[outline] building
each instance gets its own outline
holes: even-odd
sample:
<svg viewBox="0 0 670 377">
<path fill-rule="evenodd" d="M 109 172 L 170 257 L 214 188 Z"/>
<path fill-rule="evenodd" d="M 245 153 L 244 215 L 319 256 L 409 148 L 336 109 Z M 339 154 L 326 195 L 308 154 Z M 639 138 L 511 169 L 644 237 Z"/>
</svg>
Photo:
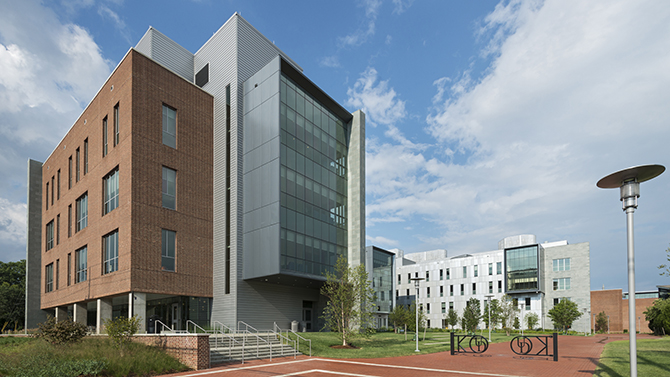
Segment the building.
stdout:
<svg viewBox="0 0 670 377">
<path fill-rule="evenodd" d="M 100 330 L 104 320 L 120 315 L 140 315 L 147 327 L 150 316 L 175 329 L 185 329 L 189 320 L 198 325 L 216 323 L 235 328 L 240 320 L 258 328 L 272 328 L 274 322 L 286 329 L 293 320 L 303 321 L 308 331 L 320 327 L 316 315 L 325 304 L 319 293 L 324 271 L 332 270 L 338 255 L 346 255 L 351 265 L 365 263 L 364 113 L 350 113 L 304 76 L 300 67 L 236 12 L 196 53 L 192 53 L 151 27 L 135 47 L 130 50 L 45 163 L 29 162 L 28 302 L 38 297 L 41 313 L 30 306 L 27 310 L 38 314 L 27 317 L 26 328 L 35 327 L 37 318 L 44 312 L 60 316 L 67 314 Z"/>
<path fill-rule="evenodd" d="M 595 331 L 595 317 L 601 312 L 608 316 L 609 324 L 609 331 L 615 333 L 620 333 L 629 330 L 629 321 L 628 292 L 622 292 L 622 289 L 604 289 L 600 290 L 591 291 L 591 309 L 592 331 Z M 635 307 L 637 331 L 644 332 L 650 332 L 648 325 L 649 324 L 644 313 L 656 300 L 660 298 L 664 290 L 664 286 L 658 286 L 658 291 L 644 291 L 636 292 L 635 297 Z"/>
<path fill-rule="evenodd" d="M 373 246 L 366 247 L 365 262 L 366 270 L 371 281 L 371 283 L 376 299 L 375 303 L 376 311 L 374 314 L 375 320 L 375 327 L 379 329 L 389 327 L 389 323 L 388 316 L 395 306 L 394 285 L 393 280 L 395 269 L 395 253 Z"/>
<path fill-rule="evenodd" d="M 586 313 L 590 307 L 590 259 L 588 242 L 571 245 L 566 241 L 537 243 L 534 235 L 520 235 L 506 238 L 500 241 L 497 250 L 449 257 L 445 249 L 409 254 L 396 250 L 396 299 L 398 304 L 408 305 L 416 299 L 416 288 L 412 278 L 424 278 L 419 283 L 418 301 L 426 313 L 428 328 L 447 328 L 446 315 L 449 309 L 454 309 L 461 316 L 469 298 L 480 299 L 482 309 L 487 299 L 499 299 L 506 294 L 518 301 L 521 317 L 531 312 L 536 313 L 540 321 L 539 326 L 545 328 L 554 327 L 546 312 L 563 299 L 568 299 L 577 303 L 578 307 Z M 589 315 L 584 315 L 572 325 L 574 330 L 588 329 L 590 325 Z"/>
</svg>

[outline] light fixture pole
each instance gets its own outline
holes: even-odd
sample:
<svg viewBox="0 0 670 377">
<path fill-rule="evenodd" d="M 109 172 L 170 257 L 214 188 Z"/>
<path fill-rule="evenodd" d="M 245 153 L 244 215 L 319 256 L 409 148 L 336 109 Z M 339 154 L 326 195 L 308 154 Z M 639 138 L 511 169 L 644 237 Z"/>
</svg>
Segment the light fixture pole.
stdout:
<svg viewBox="0 0 670 377">
<path fill-rule="evenodd" d="M 616 188 L 620 188 L 620 197 L 627 220 L 627 248 L 628 270 L 629 312 L 629 341 L 630 377 L 637 377 L 637 354 L 635 320 L 635 277 L 633 216 L 634 212 L 637 207 L 637 199 L 640 195 L 639 183 L 655 178 L 665 171 L 665 167 L 661 165 L 644 165 L 642 166 L 636 166 L 613 173 L 601 179 L 597 183 L 597 187 L 605 189 Z"/>
<path fill-rule="evenodd" d="M 488 298 L 489 303 L 488 305 L 489 319 L 488 323 L 489 331 L 489 338 L 488 340 L 490 344 L 491 340 L 491 301 L 494 296 L 495 295 L 487 295 L 484 297 Z"/>
<path fill-rule="evenodd" d="M 524 335 L 524 313 L 525 303 L 525 299 L 524 297 L 524 302 L 520 305 L 521 307 L 521 324 L 520 324 L 522 336 Z"/>
<path fill-rule="evenodd" d="M 583 309 L 584 314 L 587 314 L 587 310 L 588 309 Z M 587 335 L 586 333 L 586 329 L 585 332 L 585 336 Z M 591 312 L 589 311 L 588 311 L 589 314 Z M 590 314 L 588 317 L 590 318 Z"/>
<path fill-rule="evenodd" d="M 608 320 L 608 334 L 610 334 L 610 317 L 609 315 L 607 316 Z"/>
<path fill-rule="evenodd" d="M 641 333 L 640 318 L 642 317 L 638 316 L 638 332 Z"/>
<path fill-rule="evenodd" d="M 415 333 L 416 347 L 415 352 L 420 352 L 418 345 L 418 341 L 419 333 L 418 335 L 419 313 L 419 305 L 418 301 L 419 293 L 419 282 L 425 278 L 416 277 L 411 279 L 410 280 L 414 281 L 416 290 L 415 303 L 415 321 L 416 319 L 415 327 Z"/>
</svg>

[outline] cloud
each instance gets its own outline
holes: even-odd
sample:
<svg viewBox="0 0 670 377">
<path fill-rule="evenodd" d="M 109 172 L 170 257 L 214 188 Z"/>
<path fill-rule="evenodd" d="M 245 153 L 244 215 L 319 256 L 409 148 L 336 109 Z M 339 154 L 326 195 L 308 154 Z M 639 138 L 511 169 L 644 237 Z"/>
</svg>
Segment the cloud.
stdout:
<svg viewBox="0 0 670 377">
<path fill-rule="evenodd" d="M 388 80 L 384 80 L 378 81 L 378 73 L 374 68 L 368 67 L 361 75 L 352 88 L 347 89 L 348 98 L 346 103 L 354 108 L 361 109 L 367 114 L 367 119 L 374 126 L 378 124 L 391 125 L 406 117 L 405 102 L 396 98 L 396 93 L 394 89 L 389 87 Z"/>
<path fill-rule="evenodd" d="M 393 14 L 401 14 L 405 12 L 412 4 L 415 0 L 393 0 L 392 2 L 394 6 Z"/>
<path fill-rule="evenodd" d="M 98 13 L 101 17 L 110 19 L 116 28 L 128 43 L 130 45 L 132 45 L 132 42 L 129 30 L 126 25 L 124 20 L 115 12 L 107 6 L 101 3 L 98 7 Z"/>
<path fill-rule="evenodd" d="M 364 25 L 349 35 L 339 38 L 339 43 L 341 47 L 352 46 L 359 46 L 367 41 L 369 37 L 373 36 L 375 33 L 375 25 L 379 10 L 382 4 L 382 0 L 364 0 L 359 3 L 359 6 L 363 7 L 365 11 L 365 20 Z"/>
<path fill-rule="evenodd" d="M 27 0 L 0 4 L 0 174 L 3 178 L 0 184 L 0 192 L 4 193 L 0 201 L 0 237 L 4 254 L 25 255 L 25 233 L 25 220 L 21 221 L 16 216 L 25 217 L 26 187 L 26 163 L 29 158 L 44 160 L 98 90 L 111 71 L 111 63 L 103 57 L 99 48 L 87 30 L 79 26 L 60 19 L 54 12 L 37 1 Z"/>
<path fill-rule="evenodd" d="M 334 56 L 328 56 L 320 59 L 319 61 L 319 65 L 321 66 L 333 68 L 337 68 L 341 67 L 341 65 L 337 56 L 333 55 Z"/>
<path fill-rule="evenodd" d="M 399 244 L 397 240 L 393 240 L 383 237 L 380 236 L 376 237 L 372 237 L 366 236 L 366 240 L 370 242 L 370 244 L 377 245 L 375 246 L 392 247 L 397 247 Z"/>
</svg>

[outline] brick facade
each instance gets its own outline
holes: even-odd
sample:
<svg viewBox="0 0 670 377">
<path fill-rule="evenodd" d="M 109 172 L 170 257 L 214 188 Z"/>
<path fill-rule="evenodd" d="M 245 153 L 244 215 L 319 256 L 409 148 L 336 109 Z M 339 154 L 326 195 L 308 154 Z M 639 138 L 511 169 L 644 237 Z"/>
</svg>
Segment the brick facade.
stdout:
<svg viewBox="0 0 670 377">
<path fill-rule="evenodd" d="M 43 165 L 43 182 L 42 229 L 44 233 L 48 222 L 54 221 L 54 247 L 46 251 L 46 235 L 42 236 L 42 280 L 41 309 L 47 309 L 135 292 L 204 297 L 212 297 L 212 251 L 213 147 L 213 100 L 212 96 L 134 50 L 130 50 L 79 118 Z M 161 190 L 163 165 L 177 171 L 177 210 L 163 208 Z M 118 270 L 103 275 L 102 237 L 118 229 Z M 176 231 L 175 272 L 161 271 L 161 228 Z M 162 107 L 164 103 L 177 110 L 177 149 L 162 144 Z M 119 173 L 119 206 L 103 215 L 103 178 L 116 169 Z M 75 283 L 75 251 L 87 246 L 87 281 Z M 76 232 L 76 201 L 84 194 L 88 195 L 88 226 Z M 53 290 L 47 293 L 44 284 L 46 266 L 53 263 Z M 114 137 L 115 106 L 119 109 L 119 139 L 117 144 Z M 107 118 L 107 154 L 103 156 L 103 121 Z M 69 187 L 70 159 L 72 159 L 72 183 Z M 79 150 L 79 177 L 77 181 L 77 150 Z"/>
<path fill-rule="evenodd" d="M 591 291 L 591 316 L 598 315 L 601 311 L 610 316 L 610 332 L 615 333 L 620 333 L 629 329 L 628 300 L 623 298 L 623 294 L 622 289 L 614 289 L 610 290 Z M 646 321 L 644 313 L 648 307 L 652 306 L 656 298 L 639 298 L 635 300 L 636 302 L 636 316 L 640 317 L 638 331 L 643 332 L 649 332 L 648 321 Z M 592 326 L 596 326 L 594 321 Z M 638 326 L 636 321 L 636 327 Z"/>
<path fill-rule="evenodd" d="M 208 369 L 210 365 L 210 355 L 209 336 L 206 334 L 192 334 L 188 335 L 182 334 L 166 334 L 164 335 L 137 335 L 133 337 L 133 341 L 160 348 L 170 355 L 176 358 L 185 365 L 195 370 Z"/>
</svg>

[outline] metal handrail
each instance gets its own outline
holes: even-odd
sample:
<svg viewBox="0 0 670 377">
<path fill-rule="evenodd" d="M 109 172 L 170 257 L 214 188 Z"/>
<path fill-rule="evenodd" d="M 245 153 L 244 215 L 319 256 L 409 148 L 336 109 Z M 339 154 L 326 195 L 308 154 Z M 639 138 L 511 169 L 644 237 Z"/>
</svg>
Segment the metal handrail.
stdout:
<svg viewBox="0 0 670 377">
<path fill-rule="evenodd" d="M 286 331 L 286 335 L 282 335 L 282 330 L 274 321 L 273 326 L 273 331 L 275 335 L 279 337 L 280 343 L 282 345 L 284 344 L 282 340 L 286 340 L 286 344 L 290 346 L 291 341 L 293 344 L 292 348 L 294 349 L 293 355 L 295 360 L 297 355 L 298 349 L 296 346 L 296 340 L 292 340 L 288 335 L 288 330 Z M 284 352 L 283 346 L 281 349 L 281 356 L 284 356 L 283 350 Z M 310 348 L 310 352 L 311 354 L 311 350 Z"/>
<path fill-rule="evenodd" d="M 174 332 L 173 328 L 172 328 L 168 326 L 159 320 L 157 319 L 156 318 L 155 323 L 162 325 L 162 327 L 161 332 L 164 329 L 168 329 L 170 331 Z"/>
<path fill-rule="evenodd" d="M 221 322 L 216 320 L 212 323 L 214 323 L 214 327 L 216 331 L 216 324 L 218 324 L 222 327 L 222 332 L 226 333 L 223 331 L 223 329 L 227 329 L 229 333 L 234 334 L 236 333 L 236 330 L 234 329 L 232 329 Z"/>
<path fill-rule="evenodd" d="M 309 342 L 309 355 L 311 358 L 312 354 L 312 350 L 311 339 L 308 339 L 301 336 L 297 333 L 292 330 L 289 331 L 295 335 L 296 335 L 298 342 L 298 350 L 300 344 L 299 340 L 302 339 Z"/>
<path fill-rule="evenodd" d="M 243 334 L 243 354 L 246 341 L 246 335 L 248 334 L 256 338 L 256 348 L 257 358 L 260 358 L 260 345 L 259 341 L 261 341 L 266 342 L 270 349 L 270 359 L 272 362 L 272 343 L 267 340 L 264 339 L 260 336 L 245 329 L 246 330 L 244 330 L 238 332 Z"/>
<path fill-rule="evenodd" d="M 244 364 L 245 360 L 244 343 L 241 343 L 237 340 L 230 334 L 235 334 L 235 331 L 224 324 L 218 321 L 213 321 L 215 344 L 215 348 L 219 347 L 218 342 L 219 344 L 219 335 L 226 338 L 230 341 L 228 346 L 229 354 L 229 359 L 232 355 L 232 342 L 242 346 L 242 363 Z M 221 326 L 221 330 L 217 330 L 217 324 Z M 224 332 L 226 328 L 230 332 L 228 333 Z"/>
<path fill-rule="evenodd" d="M 211 331 L 206 330 L 191 320 L 187 320 L 186 323 L 186 332 L 190 334 L 189 329 L 189 323 L 191 323 L 194 327 L 195 328 L 202 330 L 203 333 L 208 334 L 214 332 L 210 330 Z M 197 330 L 195 333 L 197 334 Z"/>
</svg>

